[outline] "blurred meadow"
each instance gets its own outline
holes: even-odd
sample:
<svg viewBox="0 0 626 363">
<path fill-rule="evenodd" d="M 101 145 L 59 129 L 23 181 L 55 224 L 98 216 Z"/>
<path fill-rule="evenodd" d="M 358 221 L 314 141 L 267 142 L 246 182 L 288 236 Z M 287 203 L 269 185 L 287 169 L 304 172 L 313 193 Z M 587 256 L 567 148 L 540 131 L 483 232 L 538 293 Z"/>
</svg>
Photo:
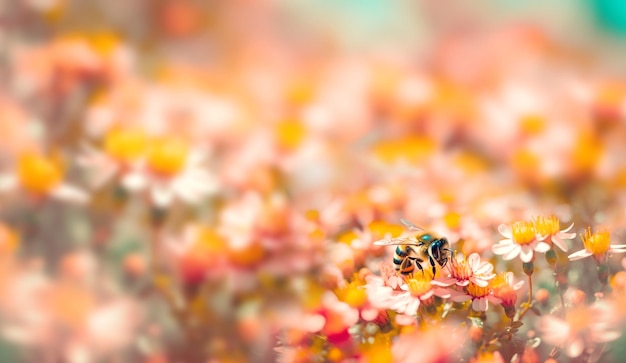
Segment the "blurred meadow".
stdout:
<svg viewBox="0 0 626 363">
<path fill-rule="evenodd" d="M 179 363 L 292 362 L 296 363 L 487 362 L 620 362 L 626 349 L 626 177 L 626 2 L 619 0 L 396 0 L 125 0 L 0 0 L 0 363 Z"/>
</svg>

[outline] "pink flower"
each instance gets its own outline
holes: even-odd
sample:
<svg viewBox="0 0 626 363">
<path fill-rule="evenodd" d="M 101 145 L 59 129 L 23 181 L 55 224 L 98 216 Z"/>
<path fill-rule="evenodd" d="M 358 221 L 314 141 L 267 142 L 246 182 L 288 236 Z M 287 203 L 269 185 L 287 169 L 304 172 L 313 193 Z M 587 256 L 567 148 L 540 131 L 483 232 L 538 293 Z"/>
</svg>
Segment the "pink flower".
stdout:
<svg viewBox="0 0 626 363">
<path fill-rule="evenodd" d="M 490 302 L 494 304 L 499 304 L 503 301 L 494 295 L 489 287 L 482 287 L 472 283 L 471 283 L 465 287 L 464 292 L 452 291 L 449 299 L 456 302 L 462 302 L 472 300 L 472 304 L 471 306 L 474 311 L 486 311 Z"/>
<path fill-rule="evenodd" d="M 480 257 L 477 253 L 473 253 L 466 259 L 461 253 L 455 257 L 450 259 L 448 263 L 441 272 L 448 277 L 442 277 L 431 280 L 433 285 L 445 287 L 453 285 L 462 286 L 467 286 L 470 282 L 483 287 L 487 286 L 489 280 L 495 277 L 492 264 L 485 261 L 481 261 Z"/>
<path fill-rule="evenodd" d="M 467 334 L 466 330 L 460 331 L 442 324 L 426 331 L 416 331 L 413 333 L 400 335 L 393 343 L 391 348 L 393 357 L 393 362 L 399 363 L 420 362 L 447 362 L 458 361 L 457 351 L 463 347 Z"/>
<path fill-rule="evenodd" d="M 543 340 L 547 343 L 562 347 L 568 357 L 572 358 L 580 356 L 585 349 L 599 343 L 604 343 L 612 341 L 618 338 L 622 333 L 612 325 L 615 323 L 611 321 L 613 308 L 612 306 L 600 303 L 596 303 L 588 307 L 584 306 L 567 310 L 564 320 L 552 315 L 547 315 L 541 318 L 538 323 L 538 329 Z"/>
<path fill-rule="evenodd" d="M 415 316 L 421 304 L 430 305 L 433 301 L 433 296 L 447 298 L 451 296 L 450 292 L 446 289 L 435 287 L 431 284 L 431 277 L 427 274 L 415 274 L 414 276 L 405 278 L 405 282 L 400 286 L 401 292 L 396 292 L 391 295 L 387 301 L 389 309 L 393 310 L 401 314 L 411 315 Z"/>
<path fill-rule="evenodd" d="M 550 245 L 537 238 L 533 222 L 523 221 L 518 221 L 509 226 L 502 224 L 498 227 L 498 231 L 507 238 L 492 246 L 492 251 L 498 255 L 502 255 L 504 260 L 511 260 L 519 255 L 521 260 L 526 263 L 531 262 L 534 258 L 534 252 L 546 253 L 550 249 Z"/>
</svg>

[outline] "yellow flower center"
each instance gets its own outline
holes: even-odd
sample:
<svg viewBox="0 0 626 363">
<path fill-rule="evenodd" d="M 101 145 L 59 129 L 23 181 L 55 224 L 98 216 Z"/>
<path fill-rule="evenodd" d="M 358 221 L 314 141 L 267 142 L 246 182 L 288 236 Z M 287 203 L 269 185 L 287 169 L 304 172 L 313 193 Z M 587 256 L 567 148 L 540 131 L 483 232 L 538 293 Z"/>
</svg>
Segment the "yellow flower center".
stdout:
<svg viewBox="0 0 626 363">
<path fill-rule="evenodd" d="M 540 115 L 536 115 L 530 114 L 523 116 L 520 120 L 520 126 L 521 130 L 527 134 L 532 135 L 540 134 L 545 128 L 545 123 L 546 125 L 545 119 Z"/>
<path fill-rule="evenodd" d="M 512 231 L 512 237 L 515 243 L 522 245 L 530 244 L 535 241 L 536 237 L 536 233 L 533 222 L 523 221 L 519 221 L 514 223 L 511 227 Z"/>
<path fill-rule="evenodd" d="M 302 141 L 306 135 L 306 131 L 305 127 L 301 123 L 293 121 L 285 121 L 287 122 L 282 122 L 277 125 L 276 136 L 278 145 L 286 149 L 293 149 L 297 147 Z"/>
<path fill-rule="evenodd" d="M 602 230 L 592 234 L 590 227 L 585 231 L 585 235 L 582 237 L 584 246 L 586 250 L 592 253 L 596 256 L 600 256 L 606 253 L 610 248 L 610 235 L 608 231 Z"/>
<path fill-rule="evenodd" d="M 506 277 L 506 273 L 502 273 L 497 275 L 490 281 L 490 285 L 492 290 L 495 297 L 502 299 L 502 304 L 505 306 L 514 306 L 517 299 L 517 294 L 513 287 L 508 282 Z"/>
<path fill-rule="evenodd" d="M 402 226 L 388 223 L 384 221 L 372 221 L 367 227 L 373 235 L 377 239 L 383 238 L 388 232 L 392 237 L 397 237 L 403 233 L 404 229 Z"/>
<path fill-rule="evenodd" d="M 461 254 L 460 257 L 457 257 L 451 260 L 448 269 L 450 273 L 451 277 L 455 278 L 458 280 L 467 280 L 471 277 L 473 273 L 469 265 L 464 257 Z"/>
<path fill-rule="evenodd" d="M 176 174 L 182 170 L 187 160 L 189 149 L 188 145 L 181 139 L 174 137 L 163 136 L 150 141 L 150 145 L 147 157 L 147 164 L 153 172 L 166 176 L 171 176 Z"/>
<path fill-rule="evenodd" d="M 355 283 L 350 283 L 350 284 L 338 291 L 338 298 L 349 305 L 354 308 L 358 308 L 364 306 L 367 301 L 367 295 L 365 289 L 361 286 Z"/>
<path fill-rule="evenodd" d="M 466 288 L 467 293 L 474 298 L 480 298 L 488 295 L 490 290 L 488 286 L 486 287 L 481 287 L 470 282 L 470 283 Z"/>
<path fill-rule="evenodd" d="M 431 280 L 432 275 L 424 270 L 424 273 L 418 271 L 414 272 L 414 276 L 406 280 L 408 291 L 414 296 L 418 297 L 422 296 L 427 293 L 432 289 Z"/>
<path fill-rule="evenodd" d="M 388 163 L 393 163 L 401 160 L 405 160 L 412 163 L 420 162 L 430 155 L 435 151 L 436 145 L 434 141 L 428 138 L 422 137 L 409 137 L 402 139 L 395 139 L 382 142 L 375 146 L 373 152 L 382 161 Z"/>
<path fill-rule="evenodd" d="M 455 212 L 449 212 L 444 215 L 443 219 L 447 227 L 451 229 L 458 229 L 460 225 L 460 222 L 461 216 L 459 213 Z"/>
<path fill-rule="evenodd" d="M 108 155 L 112 157 L 118 161 L 126 163 L 134 161 L 143 156 L 146 151 L 147 145 L 147 139 L 144 133 L 138 130 L 118 129 L 117 128 L 109 131 L 104 138 L 104 149 Z"/>
<path fill-rule="evenodd" d="M 560 223 L 556 216 L 552 216 L 546 217 L 541 216 L 537 217 L 533 220 L 533 224 L 536 232 L 537 233 L 543 236 L 550 236 L 555 234 L 559 232 Z"/>
<path fill-rule="evenodd" d="M 18 162 L 18 176 L 22 186 L 29 191 L 38 194 L 44 194 L 49 192 L 61 183 L 63 172 L 60 166 L 51 159 L 35 153 L 21 155 Z"/>
</svg>

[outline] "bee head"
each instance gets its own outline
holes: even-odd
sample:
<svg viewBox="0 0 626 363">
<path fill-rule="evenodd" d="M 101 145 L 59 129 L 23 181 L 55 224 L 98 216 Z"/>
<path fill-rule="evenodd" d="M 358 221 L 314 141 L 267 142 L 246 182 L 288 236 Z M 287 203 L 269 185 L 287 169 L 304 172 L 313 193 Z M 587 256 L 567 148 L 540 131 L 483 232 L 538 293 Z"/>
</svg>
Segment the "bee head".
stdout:
<svg viewBox="0 0 626 363">
<path fill-rule="evenodd" d="M 440 238 L 433 240 L 429 247 L 429 255 L 435 260 L 436 260 L 439 265 L 443 267 L 446 264 L 449 257 L 449 252 L 448 247 L 449 243 L 446 238 Z"/>
</svg>

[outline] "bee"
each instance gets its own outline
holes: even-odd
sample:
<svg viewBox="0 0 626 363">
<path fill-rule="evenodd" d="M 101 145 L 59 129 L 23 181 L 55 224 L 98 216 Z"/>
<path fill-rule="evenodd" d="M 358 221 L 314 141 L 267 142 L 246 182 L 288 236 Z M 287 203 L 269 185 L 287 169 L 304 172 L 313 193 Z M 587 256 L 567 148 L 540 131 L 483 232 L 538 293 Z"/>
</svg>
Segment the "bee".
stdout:
<svg viewBox="0 0 626 363">
<path fill-rule="evenodd" d="M 452 250 L 450 249 L 448 240 L 433 233 L 427 231 L 404 219 L 401 219 L 402 224 L 410 231 L 417 233 L 413 236 L 407 237 L 387 238 L 374 242 L 374 244 L 384 246 L 393 245 L 397 245 L 393 259 L 395 270 L 404 275 L 412 274 L 416 268 L 423 272 L 424 268 L 430 265 L 432 269 L 433 276 L 435 275 L 437 266 L 444 267 L 453 254 Z"/>
</svg>

